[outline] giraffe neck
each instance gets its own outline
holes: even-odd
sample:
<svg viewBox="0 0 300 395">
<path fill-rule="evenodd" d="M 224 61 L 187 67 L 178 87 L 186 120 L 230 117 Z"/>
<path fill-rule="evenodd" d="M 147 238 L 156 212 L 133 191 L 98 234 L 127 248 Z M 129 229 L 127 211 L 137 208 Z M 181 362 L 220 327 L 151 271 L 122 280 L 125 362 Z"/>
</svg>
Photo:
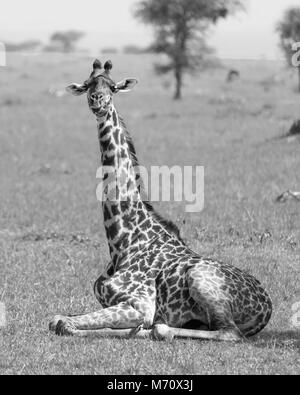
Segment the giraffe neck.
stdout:
<svg viewBox="0 0 300 395">
<path fill-rule="evenodd" d="M 106 117 L 98 119 L 98 129 L 100 146 L 102 159 L 104 186 L 103 207 L 104 223 L 113 265 L 116 265 L 119 257 L 130 248 L 134 247 L 140 249 L 152 240 L 157 235 L 166 231 L 165 225 L 171 225 L 167 221 L 164 222 L 156 213 L 151 212 L 152 207 L 142 200 L 139 183 L 140 177 L 136 171 L 138 164 L 134 148 L 130 137 L 123 122 L 114 107 L 113 107 Z"/>
</svg>

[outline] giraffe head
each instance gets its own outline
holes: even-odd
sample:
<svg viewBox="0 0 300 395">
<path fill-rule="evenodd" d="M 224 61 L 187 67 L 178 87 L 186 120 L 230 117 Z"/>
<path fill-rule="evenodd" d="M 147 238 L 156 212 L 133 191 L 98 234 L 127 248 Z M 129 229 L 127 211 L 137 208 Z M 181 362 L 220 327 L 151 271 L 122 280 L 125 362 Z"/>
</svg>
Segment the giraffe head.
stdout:
<svg viewBox="0 0 300 395">
<path fill-rule="evenodd" d="M 82 84 L 72 84 L 65 89 L 72 94 L 78 96 L 87 93 L 88 103 L 92 112 L 98 116 L 104 116 L 112 108 L 113 100 L 113 95 L 119 92 L 128 92 L 136 85 L 138 81 L 132 78 L 128 78 L 116 83 L 111 79 L 110 72 L 113 66 L 111 61 L 107 61 L 102 70 L 102 65 L 99 60 L 95 60 L 93 67 L 93 71 L 91 74 L 89 79 Z"/>
</svg>

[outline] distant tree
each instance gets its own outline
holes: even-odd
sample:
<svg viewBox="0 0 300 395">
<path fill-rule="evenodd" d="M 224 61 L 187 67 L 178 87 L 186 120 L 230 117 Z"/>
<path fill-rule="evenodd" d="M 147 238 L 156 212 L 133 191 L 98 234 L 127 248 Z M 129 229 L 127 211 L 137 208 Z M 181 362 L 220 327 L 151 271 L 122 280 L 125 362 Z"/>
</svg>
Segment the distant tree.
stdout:
<svg viewBox="0 0 300 395">
<path fill-rule="evenodd" d="M 155 39 L 151 49 L 156 53 L 168 55 L 169 63 L 161 65 L 156 65 L 156 71 L 160 73 L 174 72 L 176 83 L 175 99 L 181 99 L 182 95 L 183 76 L 187 71 L 199 69 L 207 64 L 212 51 L 206 44 L 206 38 L 205 34 L 210 24 L 215 23 L 221 18 L 225 18 L 239 8 L 242 8 L 242 1 L 236 0 L 142 0 L 136 5 L 135 16 L 141 21 L 154 27 Z"/>
<path fill-rule="evenodd" d="M 43 44 L 42 43 L 41 41 L 37 40 L 29 40 L 18 43 L 6 43 L 6 50 L 9 52 L 21 52 L 25 51 L 30 52 L 32 51 L 33 52 L 41 48 Z"/>
<path fill-rule="evenodd" d="M 69 30 L 71 31 L 61 32 L 57 32 L 52 35 L 50 39 L 51 43 L 50 44 L 50 48 L 48 46 L 48 49 L 52 48 L 59 50 L 66 53 L 75 51 L 78 41 L 86 34 L 82 32 L 74 30 Z"/>
<path fill-rule="evenodd" d="M 300 67 L 299 60 L 296 65 L 294 63 L 296 52 L 297 50 L 299 55 L 298 60 L 300 59 L 299 48 L 300 50 L 300 45 L 296 45 L 300 42 L 300 7 L 296 8 L 291 8 L 286 11 L 281 22 L 279 22 L 276 29 L 280 36 L 280 46 L 285 55 L 287 61 L 289 66 L 298 67 L 298 74 L 299 78 L 298 83 L 298 89 L 300 94 Z"/>
</svg>

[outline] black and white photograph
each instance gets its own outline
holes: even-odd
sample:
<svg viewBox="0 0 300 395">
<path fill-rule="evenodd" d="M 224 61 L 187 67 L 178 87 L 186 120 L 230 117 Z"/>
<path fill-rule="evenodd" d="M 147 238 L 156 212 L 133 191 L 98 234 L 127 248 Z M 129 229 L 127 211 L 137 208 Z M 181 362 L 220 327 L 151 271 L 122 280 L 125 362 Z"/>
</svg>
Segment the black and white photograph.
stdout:
<svg viewBox="0 0 300 395">
<path fill-rule="evenodd" d="M 300 375 L 300 0 L 75 0 L 0 0 L 0 358 L 0 376 L 47 376 L 101 375 L 98 390 L 109 392 L 200 392 L 200 376 L 247 376 Z"/>
</svg>

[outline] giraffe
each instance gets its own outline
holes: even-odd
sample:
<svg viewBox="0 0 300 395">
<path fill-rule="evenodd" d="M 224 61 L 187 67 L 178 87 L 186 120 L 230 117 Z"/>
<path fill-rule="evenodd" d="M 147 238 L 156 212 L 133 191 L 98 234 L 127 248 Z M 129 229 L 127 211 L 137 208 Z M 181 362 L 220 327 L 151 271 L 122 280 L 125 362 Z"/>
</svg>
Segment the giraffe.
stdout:
<svg viewBox="0 0 300 395">
<path fill-rule="evenodd" d="M 142 199 L 140 174 L 136 169 L 138 162 L 133 142 L 123 120 L 114 107 L 113 96 L 119 92 L 129 92 L 137 83 L 136 79 L 128 78 L 118 83 L 114 82 L 111 76 L 112 62 L 107 60 L 103 71 L 101 61 L 96 60 L 93 65 L 93 71 L 89 79 L 82 84 L 72 84 L 66 89 L 74 95 L 87 94 L 89 107 L 97 119 L 102 164 L 104 169 L 103 180 L 109 180 L 104 188 L 102 205 L 105 228 L 111 260 L 102 274 L 94 285 L 94 293 L 101 306 L 100 310 L 92 313 L 76 316 L 55 316 L 50 323 L 50 330 L 61 336 L 65 335 L 83 337 L 91 336 L 102 337 L 137 337 L 171 341 L 174 337 L 236 342 L 259 333 L 269 322 L 272 312 L 272 302 L 258 280 L 232 265 L 204 258 L 190 249 L 181 238 L 178 228 L 171 222 L 163 219 L 154 209 L 149 202 Z M 115 191 L 114 197 L 110 194 Z"/>
</svg>

